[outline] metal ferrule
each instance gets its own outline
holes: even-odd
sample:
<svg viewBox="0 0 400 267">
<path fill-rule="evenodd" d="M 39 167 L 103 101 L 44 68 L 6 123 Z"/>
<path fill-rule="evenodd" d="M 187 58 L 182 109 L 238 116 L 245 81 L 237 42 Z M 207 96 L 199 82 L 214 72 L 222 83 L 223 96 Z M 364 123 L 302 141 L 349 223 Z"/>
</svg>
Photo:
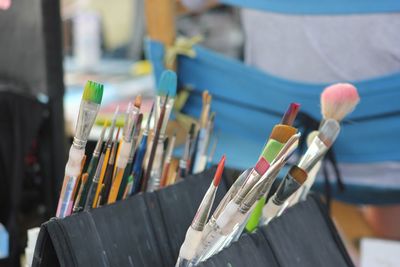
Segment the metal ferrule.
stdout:
<svg viewBox="0 0 400 267">
<path fill-rule="evenodd" d="M 128 121 L 124 128 L 124 131 L 123 136 L 124 142 L 129 143 L 132 141 L 134 133 L 135 124 L 137 120 L 139 114 L 139 110 L 137 108 L 133 110 L 129 115 Z"/>
<path fill-rule="evenodd" d="M 255 169 L 252 169 L 245 181 L 245 182 L 239 190 L 235 197 L 234 198 L 234 203 L 239 204 L 242 202 L 245 197 L 258 181 L 260 180 L 261 176 Z"/>
<path fill-rule="evenodd" d="M 301 186 L 289 173 L 288 173 L 283 180 L 280 185 L 272 200 L 275 204 L 279 206 L 284 204 L 283 203 Z"/>
<path fill-rule="evenodd" d="M 160 136 L 163 136 L 165 133 L 167 125 L 174 102 L 174 98 L 169 97 L 167 101 L 165 113 L 160 131 Z M 158 96 L 157 99 L 155 107 L 155 119 L 156 117 L 155 125 L 159 124 L 158 123 L 158 120 L 160 116 L 162 107 L 163 107 L 166 96 Z"/>
<path fill-rule="evenodd" d="M 204 227 L 207 222 L 215 197 L 217 189 L 212 183 L 205 194 L 201 203 L 193 220 L 191 226 L 194 230 L 198 231 L 202 231 Z"/>
<path fill-rule="evenodd" d="M 301 157 L 300 162 L 296 165 L 301 168 L 307 172 L 309 172 L 318 161 L 324 156 L 328 149 L 328 147 L 322 142 L 318 136 L 316 136 L 313 140 L 311 144 L 308 148 L 305 154 Z"/>
<path fill-rule="evenodd" d="M 263 186 L 263 184 L 257 184 L 246 196 L 239 207 L 239 212 L 243 214 L 247 213 L 256 201 L 258 200 L 262 190 Z"/>
<path fill-rule="evenodd" d="M 80 149 L 85 147 L 87 140 L 93 125 L 95 121 L 96 116 L 98 112 L 100 105 L 96 104 L 92 102 L 84 101 L 82 101 L 80 107 L 75 133 L 73 144 L 76 148 Z"/>
<path fill-rule="evenodd" d="M 227 205 L 237 193 L 240 188 L 241 188 L 252 169 L 248 169 L 243 172 L 240 175 L 233 184 L 220 202 L 213 214 L 212 218 L 217 219 Z"/>
</svg>

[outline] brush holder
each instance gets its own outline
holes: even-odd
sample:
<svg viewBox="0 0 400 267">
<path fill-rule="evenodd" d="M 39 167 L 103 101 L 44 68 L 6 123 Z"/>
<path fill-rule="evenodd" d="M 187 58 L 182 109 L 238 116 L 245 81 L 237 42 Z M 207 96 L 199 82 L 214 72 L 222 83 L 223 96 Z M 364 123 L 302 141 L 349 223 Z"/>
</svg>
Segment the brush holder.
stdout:
<svg viewBox="0 0 400 267">
<path fill-rule="evenodd" d="M 64 266 L 69 267 L 82 266 L 174 266 L 187 229 L 191 222 L 203 196 L 210 184 L 216 169 L 212 168 L 202 173 L 190 176 L 172 186 L 153 192 L 139 194 L 122 201 L 96 209 L 76 214 L 62 219 L 54 218 L 42 224 L 34 255 L 33 267 L 46 266 Z M 288 264 L 300 259 L 305 263 L 315 263 L 325 259 L 328 263 L 317 265 L 295 265 L 300 266 L 353 266 L 334 227 L 318 197 L 312 196 L 304 202 L 294 206 L 264 229 L 259 230 L 254 234 L 244 235 L 237 241 L 199 266 L 225 266 L 230 262 L 235 266 L 249 266 L 250 262 L 254 266 L 296 266 Z M 225 169 L 217 194 L 214 209 L 227 191 L 234 178 L 238 177 L 239 172 L 233 170 Z"/>
</svg>

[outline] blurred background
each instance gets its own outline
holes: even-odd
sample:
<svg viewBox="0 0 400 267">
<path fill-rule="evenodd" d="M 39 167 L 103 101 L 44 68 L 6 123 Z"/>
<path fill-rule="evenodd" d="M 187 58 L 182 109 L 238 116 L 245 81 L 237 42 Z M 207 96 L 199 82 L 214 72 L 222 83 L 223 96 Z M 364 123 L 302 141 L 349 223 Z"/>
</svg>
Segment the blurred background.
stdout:
<svg viewBox="0 0 400 267">
<path fill-rule="evenodd" d="M 100 113 L 105 116 L 113 112 L 118 104 L 123 110 L 137 94 L 141 93 L 144 99 L 142 106 L 144 111 L 149 111 L 154 95 L 155 82 L 152 73 L 152 66 L 146 59 L 145 39 L 147 35 L 145 11 L 145 0 L 120 0 L 116 1 L 96 0 L 0 0 L 0 121 L 2 125 L 0 129 L 0 266 L 26 266 L 25 256 L 33 254 L 32 249 L 25 251 L 28 242 L 27 230 L 39 226 L 54 215 L 67 155 L 66 150 L 72 139 L 83 86 L 87 80 L 94 80 L 105 84 L 104 99 Z M 332 206 L 332 215 L 351 255 L 357 266 L 370 267 L 379 265 L 362 264 L 364 257 L 373 258 L 372 253 L 379 258 L 380 250 L 385 250 L 386 246 L 399 249 L 400 229 L 400 206 L 392 204 L 383 206 L 357 205 L 334 200 Z M 199 35 L 203 36 L 202 46 L 241 61 L 245 60 L 246 48 L 245 43 L 248 37 L 240 8 L 223 5 L 197 9 L 177 3 L 176 34 L 190 37 Z M 102 127 L 96 125 L 91 134 L 89 149 L 92 149 Z M 392 58 L 398 65 L 400 61 L 399 54 L 393 54 Z M 400 36 L 400 27 L 395 31 L 386 34 Z M 398 16 L 392 22 L 400 26 Z M 385 264 L 381 258 L 383 266 L 396 266 Z M 400 267 L 400 260 L 397 255 L 397 262 Z"/>
</svg>

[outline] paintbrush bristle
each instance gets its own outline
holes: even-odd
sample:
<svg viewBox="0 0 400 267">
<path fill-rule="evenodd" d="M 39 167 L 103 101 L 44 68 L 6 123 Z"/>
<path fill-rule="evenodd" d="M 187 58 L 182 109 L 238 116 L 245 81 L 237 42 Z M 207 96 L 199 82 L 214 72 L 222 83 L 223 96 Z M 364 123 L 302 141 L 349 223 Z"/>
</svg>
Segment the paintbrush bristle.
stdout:
<svg viewBox="0 0 400 267">
<path fill-rule="evenodd" d="M 158 90 L 158 95 L 160 96 L 164 96 L 169 95 L 169 97 L 174 98 L 176 94 L 177 86 L 177 78 L 176 73 L 170 70 L 165 70 L 162 74 L 159 81 Z"/>
<path fill-rule="evenodd" d="M 84 88 L 84 91 L 82 96 L 82 100 L 96 103 L 97 104 L 101 104 L 103 93 L 104 85 L 93 81 L 88 80 Z"/>
<path fill-rule="evenodd" d="M 306 180 L 308 175 L 306 171 L 299 167 L 294 165 L 295 166 L 292 166 L 289 172 L 289 173 L 300 185 L 304 183 Z"/>
<path fill-rule="evenodd" d="M 297 129 L 291 126 L 279 124 L 274 127 L 270 136 L 270 139 L 273 139 L 283 144 L 284 143 L 286 143 L 297 131 Z"/>
<path fill-rule="evenodd" d="M 261 157 L 257 163 L 254 169 L 255 169 L 255 171 L 261 175 L 263 175 L 268 169 L 270 165 L 269 162 L 262 157 Z"/>
<path fill-rule="evenodd" d="M 289 106 L 282 119 L 281 124 L 285 125 L 289 125 L 289 126 L 293 125 L 300 108 L 300 104 L 296 103 L 291 103 Z"/>
<path fill-rule="evenodd" d="M 139 109 L 140 109 L 142 101 L 142 97 L 143 96 L 139 95 L 135 98 L 134 105 L 135 107 Z"/>
<path fill-rule="evenodd" d="M 352 85 L 347 83 L 338 83 L 325 88 L 321 95 L 321 111 L 324 119 L 334 119 L 340 121 L 347 115 L 352 112 L 360 100 L 359 95 L 356 88 Z"/>
<path fill-rule="evenodd" d="M 209 104 L 211 103 L 212 99 L 212 95 L 210 94 L 209 93 L 206 100 L 206 104 L 210 105 Z"/>
<path fill-rule="evenodd" d="M 208 91 L 206 89 L 204 92 L 203 90 L 202 97 L 202 101 L 203 105 L 206 104 L 208 95 Z"/>
<path fill-rule="evenodd" d="M 324 122 L 319 131 L 318 138 L 328 147 L 332 146 L 332 145 L 336 139 L 340 131 L 340 127 L 339 122 L 333 119 L 329 119 L 325 121 Z"/>
<path fill-rule="evenodd" d="M 214 178 L 213 183 L 216 188 L 219 184 L 221 180 L 224 168 L 226 157 L 227 156 L 223 155 L 218 165 Z"/>
</svg>

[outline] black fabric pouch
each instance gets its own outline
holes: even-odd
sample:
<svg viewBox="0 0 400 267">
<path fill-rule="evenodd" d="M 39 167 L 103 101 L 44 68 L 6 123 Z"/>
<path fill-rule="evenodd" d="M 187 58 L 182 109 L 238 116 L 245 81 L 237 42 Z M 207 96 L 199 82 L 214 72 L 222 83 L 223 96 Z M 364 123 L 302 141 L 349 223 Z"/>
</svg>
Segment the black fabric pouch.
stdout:
<svg viewBox="0 0 400 267">
<path fill-rule="evenodd" d="M 242 235 L 240 239 L 206 261 L 198 265 L 202 267 L 221 266 L 250 266 L 254 267 L 258 266 L 277 267 L 332 267 L 345 266 L 352 267 L 354 266 L 340 238 L 334 225 L 326 211 L 326 207 L 317 195 L 310 195 L 307 200 L 296 205 L 290 208 L 279 217 L 271 221 L 268 225 L 258 229 L 255 233 Z"/>
<path fill-rule="evenodd" d="M 187 229 L 205 192 L 211 183 L 215 170 L 213 168 L 202 173 L 188 177 L 177 184 L 155 192 L 139 194 L 123 201 L 86 212 L 82 212 L 63 219 L 54 218 L 42 225 L 35 251 L 33 266 L 63 266 L 67 267 L 84 266 L 174 266 Z M 229 247 L 200 265 L 203 266 L 258 266 L 353 266 L 333 225 L 318 198 L 314 196 L 290 209 L 282 216 L 272 222 L 267 228 L 263 228 L 252 234 L 243 236 Z M 229 187 L 233 177 L 238 177 L 238 172 L 227 169 L 224 173 L 215 203 L 219 202 Z M 320 264 L 326 259 L 327 264 Z M 318 252 L 322 248 L 327 251 Z"/>
</svg>

